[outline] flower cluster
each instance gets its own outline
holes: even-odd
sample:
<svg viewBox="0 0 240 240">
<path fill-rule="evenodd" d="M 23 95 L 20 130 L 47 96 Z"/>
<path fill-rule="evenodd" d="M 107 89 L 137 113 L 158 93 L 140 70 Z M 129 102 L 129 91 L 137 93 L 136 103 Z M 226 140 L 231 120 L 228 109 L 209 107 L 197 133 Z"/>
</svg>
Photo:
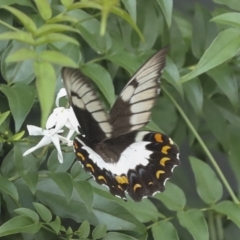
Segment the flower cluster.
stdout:
<svg viewBox="0 0 240 240">
<path fill-rule="evenodd" d="M 71 139 L 72 135 L 76 132 L 78 132 L 78 128 L 79 124 L 73 111 L 72 107 L 68 108 L 60 107 L 59 104 L 59 99 L 67 95 L 65 88 L 61 88 L 57 96 L 55 104 L 57 106 L 49 117 L 46 123 L 46 130 L 39 127 L 31 125 L 27 126 L 29 134 L 33 136 L 42 135 L 43 137 L 37 145 L 27 150 L 22 156 L 25 156 L 34 151 L 44 146 L 48 145 L 52 142 L 55 146 L 57 150 L 58 154 L 58 159 L 61 164 L 63 161 L 63 157 L 60 145 L 60 142 L 69 146 L 72 146 L 73 143 Z M 69 131 L 67 137 L 59 135 L 64 132 L 63 129 L 65 126 Z"/>
</svg>

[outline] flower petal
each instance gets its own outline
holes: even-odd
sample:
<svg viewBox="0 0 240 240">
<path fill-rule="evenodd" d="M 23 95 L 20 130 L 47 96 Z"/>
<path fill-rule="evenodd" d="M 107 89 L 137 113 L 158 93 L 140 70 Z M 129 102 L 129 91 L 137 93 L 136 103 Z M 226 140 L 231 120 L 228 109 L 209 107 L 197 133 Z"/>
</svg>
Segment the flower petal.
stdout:
<svg viewBox="0 0 240 240">
<path fill-rule="evenodd" d="M 59 139 L 59 135 L 55 134 L 57 135 L 53 135 L 51 138 L 51 139 L 57 150 L 58 154 L 58 159 L 60 163 L 63 163 L 63 158 L 61 149 Z"/>
<path fill-rule="evenodd" d="M 68 110 L 67 108 L 67 123 L 66 121 L 65 126 L 71 130 L 75 131 L 75 132 L 79 133 L 78 128 L 80 125 L 78 121 L 72 108 L 71 106 Z"/>
<path fill-rule="evenodd" d="M 45 130 L 39 127 L 32 125 L 27 125 L 27 130 L 28 128 L 29 135 L 35 136 L 40 135 L 44 135 Z"/>
<path fill-rule="evenodd" d="M 67 93 L 65 88 L 61 88 L 58 93 L 56 99 L 55 103 L 58 108 L 59 106 L 59 99 L 64 96 L 67 96 Z"/>
<path fill-rule="evenodd" d="M 65 125 L 67 121 L 67 113 L 66 109 L 62 107 L 57 107 L 59 108 L 55 108 L 53 112 L 49 117 L 46 124 L 46 128 L 50 130 L 51 130 L 51 134 L 55 134 L 59 132 Z"/>
<path fill-rule="evenodd" d="M 25 152 L 24 151 L 23 156 L 25 156 L 38 149 L 51 143 L 51 138 L 50 138 L 46 136 L 44 136 L 37 145 L 29 149 Z"/>
</svg>

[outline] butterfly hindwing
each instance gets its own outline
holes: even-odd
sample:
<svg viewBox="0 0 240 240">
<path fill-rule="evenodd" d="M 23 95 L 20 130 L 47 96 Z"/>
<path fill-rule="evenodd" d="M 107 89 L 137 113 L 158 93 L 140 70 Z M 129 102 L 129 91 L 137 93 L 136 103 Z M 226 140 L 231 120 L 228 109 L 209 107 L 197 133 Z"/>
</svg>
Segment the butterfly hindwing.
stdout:
<svg viewBox="0 0 240 240">
<path fill-rule="evenodd" d="M 115 137 L 125 133 L 139 129 L 147 124 L 150 118 L 151 114 L 151 109 L 155 103 L 155 102 L 160 90 L 160 85 L 159 80 L 162 71 L 165 65 L 165 60 L 167 52 L 167 48 L 163 48 L 147 61 L 133 76 L 127 84 L 119 95 L 117 99 L 110 112 L 110 121 L 113 127 L 113 137 Z"/>
<path fill-rule="evenodd" d="M 105 110 L 103 105 L 99 99 L 93 86 L 90 79 L 87 78 L 79 69 L 75 69 L 67 67 L 62 69 L 62 75 L 66 91 L 67 91 L 68 98 L 76 116 L 80 125 L 82 132 L 90 139 L 95 143 L 97 143 L 106 138 L 111 137 L 112 130 L 112 126 L 109 122 L 109 117 Z"/>
<path fill-rule="evenodd" d="M 127 147 L 122 147 L 122 152 L 117 163 L 106 163 L 100 155 L 87 146 L 82 145 L 80 139 L 76 138 L 74 144 L 75 149 L 78 159 L 87 171 L 91 173 L 99 184 L 106 185 L 112 194 L 125 199 L 125 192 L 129 193 L 133 200 L 138 201 L 145 197 L 154 195 L 155 193 L 164 191 L 165 187 L 164 186 L 167 179 L 171 177 L 173 168 L 180 164 L 178 153 L 178 149 L 171 139 L 164 134 L 146 131 L 136 131 L 118 137 L 115 139 L 110 139 L 105 143 L 106 147 L 111 144 L 111 148 L 117 149 L 124 141 L 128 142 L 130 138 L 135 141 Z"/>
</svg>

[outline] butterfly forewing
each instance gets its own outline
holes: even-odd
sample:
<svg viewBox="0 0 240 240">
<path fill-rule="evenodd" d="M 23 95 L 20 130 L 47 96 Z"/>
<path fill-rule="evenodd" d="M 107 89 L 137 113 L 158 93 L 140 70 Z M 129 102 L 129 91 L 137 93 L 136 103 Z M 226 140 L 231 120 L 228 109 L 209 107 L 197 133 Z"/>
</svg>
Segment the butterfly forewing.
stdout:
<svg viewBox="0 0 240 240">
<path fill-rule="evenodd" d="M 112 128 L 109 122 L 109 117 L 104 108 L 103 105 L 98 98 L 96 91 L 91 82 L 80 70 L 66 67 L 62 71 L 62 75 L 64 83 L 70 103 L 72 107 L 80 125 L 82 131 L 92 142 L 97 143 L 103 140 L 103 139 L 111 137 Z"/>
<path fill-rule="evenodd" d="M 113 136 L 115 137 L 128 132 L 136 130 L 146 125 L 150 118 L 151 113 L 151 109 L 155 103 L 157 97 L 160 91 L 159 80 L 162 71 L 165 65 L 165 59 L 167 52 L 167 47 L 158 52 L 151 58 L 137 71 L 124 88 L 113 106 L 110 113 L 110 121 L 113 127 Z"/>
</svg>

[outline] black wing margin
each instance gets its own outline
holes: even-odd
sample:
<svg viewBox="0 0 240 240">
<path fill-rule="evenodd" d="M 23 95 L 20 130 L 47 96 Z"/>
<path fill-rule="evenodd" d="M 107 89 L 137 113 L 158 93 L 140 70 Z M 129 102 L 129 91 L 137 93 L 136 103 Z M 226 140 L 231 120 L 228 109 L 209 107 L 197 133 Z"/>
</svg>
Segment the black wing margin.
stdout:
<svg viewBox="0 0 240 240">
<path fill-rule="evenodd" d="M 124 88 L 117 99 L 110 112 L 110 122 L 113 127 L 113 138 L 118 136 L 138 129 L 146 125 L 150 119 L 151 113 L 151 109 L 154 105 L 157 97 L 160 91 L 160 86 L 159 79 L 165 65 L 165 60 L 168 49 L 164 48 L 159 51 L 144 64 L 133 76 Z"/>
<path fill-rule="evenodd" d="M 67 92 L 68 98 L 80 125 L 83 134 L 90 140 L 94 143 L 97 143 L 107 138 L 111 138 L 112 128 L 109 122 L 109 117 L 102 104 L 98 97 L 94 87 L 91 83 L 90 79 L 83 74 L 79 69 L 64 67 L 62 70 L 62 76 L 65 88 Z"/>
</svg>

